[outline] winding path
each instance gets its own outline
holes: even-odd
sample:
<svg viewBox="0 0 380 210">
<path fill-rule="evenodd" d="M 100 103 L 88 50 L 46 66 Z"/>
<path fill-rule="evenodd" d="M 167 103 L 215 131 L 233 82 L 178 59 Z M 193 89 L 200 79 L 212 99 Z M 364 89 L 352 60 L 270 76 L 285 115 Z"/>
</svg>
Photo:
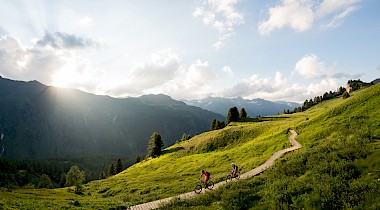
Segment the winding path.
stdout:
<svg viewBox="0 0 380 210">
<path fill-rule="evenodd" d="M 290 143 L 293 145 L 292 147 L 275 152 L 266 162 L 259 166 L 245 173 L 240 175 L 241 180 L 242 179 L 246 179 L 257 175 L 261 173 L 273 165 L 274 161 L 279 158 L 284 154 L 301 148 L 302 146 L 300 143 L 295 140 L 295 138 L 298 134 L 293 130 L 290 130 L 291 134 L 289 138 Z M 147 210 L 159 208 L 162 205 L 168 203 L 173 199 L 186 199 L 191 198 L 197 195 L 192 191 L 190 192 L 171 197 L 154 201 L 133 206 L 128 209 L 133 210 Z M 216 189 L 227 183 L 224 181 L 215 184 L 213 189 Z M 205 190 L 201 192 L 204 194 Z"/>
</svg>

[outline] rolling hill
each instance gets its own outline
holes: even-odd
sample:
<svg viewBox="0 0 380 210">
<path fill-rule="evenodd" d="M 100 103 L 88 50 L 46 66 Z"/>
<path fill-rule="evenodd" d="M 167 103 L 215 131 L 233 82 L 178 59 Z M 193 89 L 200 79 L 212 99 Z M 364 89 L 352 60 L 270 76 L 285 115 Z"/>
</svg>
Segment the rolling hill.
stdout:
<svg viewBox="0 0 380 210">
<path fill-rule="evenodd" d="M 120 173 L 107 179 L 94 181 L 85 185 L 83 195 L 76 195 L 67 188 L 48 190 L 23 189 L 9 190 L 3 189 L 0 193 L 0 206 L 7 208 L 15 207 L 20 208 L 71 208 L 77 205 L 85 209 L 124 208 L 133 205 L 175 195 L 192 190 L 197 183 L 200 169 L 205 169 L 211 172 L 211 179 L 215 182 L 222 181 L 228 173 L 231 162 L 237 163 L 242 173 L 256 167 L 264 162 L 276 151 L 289 147 L 287 129 L 294 129 L 299 135 L 296 139 L 304 146 L 299 150 L 287 155 L 276 162 L 273 168 L 256 177 L 232 183 L 190 200 L 174 201 L 163 209 L 287 209 L 291 208 L 302 209 L 373 209 L 380 208 L 380 172 L 380 110 L 378 105 L 380 101 L 380 84 L 351 93 L 351 97 L 344 99 L 340 97 L 320 103 L 304 112 L 273 117 L 263 117 L 260 122 L 231 123 L 223 129 L 202 133 L 187 141 L 180 142 L 166 149 L 163 155 L 157 158 L 145 160 L 132 166 Z"/>
</svg>

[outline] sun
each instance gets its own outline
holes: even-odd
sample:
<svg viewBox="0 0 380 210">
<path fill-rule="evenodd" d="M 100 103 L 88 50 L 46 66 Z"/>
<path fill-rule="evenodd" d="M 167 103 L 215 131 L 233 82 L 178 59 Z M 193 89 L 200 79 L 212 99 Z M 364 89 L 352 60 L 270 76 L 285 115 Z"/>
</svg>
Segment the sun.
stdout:
<svg viewBox="0 0 380 210">
<path fill-rule="evenodd" d="M 52 77 L 52 85 L 56 87 L 67 88 L 68 88 L 73 85 L 75 78 L 75 74 L 72 73 L 74 72 L 66 71 L 57 71 Z"/>
</svg>

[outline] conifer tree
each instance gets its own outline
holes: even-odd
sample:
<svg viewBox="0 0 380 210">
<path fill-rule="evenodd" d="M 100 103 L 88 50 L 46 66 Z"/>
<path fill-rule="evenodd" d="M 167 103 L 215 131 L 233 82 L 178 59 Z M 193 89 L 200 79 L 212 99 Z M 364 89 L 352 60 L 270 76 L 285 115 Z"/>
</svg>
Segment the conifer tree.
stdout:
<svg viewBox="0 0 380 210">
<path fill-rule="evenodd" d="M 109 169 L 109 176 L 115 175 L 116 173 L 115 172 L 115 168 L 114 164 L 111 164 L 110 168 Z"/>
<path fill-rule="evenodd" d="M 161 151 L 164 145 L 160 135 L 156 132 L 154 132 L 150 138 L 148 145 L 148 149 L 147 147 L 148 152 L 148 156 L 151 157 L 159 157 L 157 156 L 161 155 Z"/>
<path fill-rule="evenodd" d="M 215 119 L 213 119 L 210 127 L 210 130 L 216 130 L 217 124 L 217 120 Z"/>
<path fill-rule="evenodd" d="M 231 122 L 237 122 L 239 119 L 239 112 L 237 108 L 236 107 L 232 107 L 231 109 L 230 107 L 227 117 L 227 124 L 229 124 Z"/>
<path fill-rule="evenodd" d="M 121 173 L 123 169 L 123 165 L 121 159 L 118 159 L 116 166 L 116 174 L 120 173 L 120 171 Z"/>
<path fill-rule="evenodd" d="M 66 183 L 66 173 L 62 173 L 61 176 L 59 185 L 60 187 L 64 187 Z"/>
<path fill-rule="evenodd" d="M 246 118 L 247 116 L 246 110 L 243 108 L 241 108 L 239 115 L 240 118 Z"/>
<path fill-rule="evenodd" d="M 106 175 L 104 171 L 101 171 L 99 175 L 99 179 L 102 180 L 100 179 L 105 179 L 106 177 Z"/>
<path fill-rule="evenodd" d="M 138 154 L 135 159 L 135 163 L 137 163 L 141 162 L 141 158 Z"/>
</svg>

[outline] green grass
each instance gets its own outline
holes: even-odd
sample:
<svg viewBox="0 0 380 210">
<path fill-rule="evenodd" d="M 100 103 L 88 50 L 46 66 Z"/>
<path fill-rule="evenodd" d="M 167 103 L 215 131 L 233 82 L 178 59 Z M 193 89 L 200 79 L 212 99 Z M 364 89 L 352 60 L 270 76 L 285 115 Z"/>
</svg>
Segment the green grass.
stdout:
<svg viewBox="0 0 380 210">
<path fill-rule="evenodd" d="M 239 181 L 188 201 L 174 202 L 167 209 L 234 209 L 263 208 L 276 209 L 296 207 L 316 209 L 365 207 L 379 208 L 379 197 L 370 191 L 379 186 L 380 180 L 379 174 L 380 140 L 380 84 L 354 93 L 346 100 L 339 98 L 326 101 L 311 108 L 305 112 L 264 118 L 259 122 L 251 122 L 233 123 L 223 129 L 203 133 L 187 141 L 178 143 L 166 149 L 163 155 L 157 158 L 145 160 L 130 167 L 121 173 L 103 180 L 94 181 L 84 185 L 84 195 L 75 195 L 66 188 L 49 190 L 15 189 L 10 192 L 4 188 L 0 193 L 0 207 L 20 209 L 34 208 L 72 208 L 76 206 L 87 209 L 104 209 L 133 205 L 168 197 L 191 191 L 196 184 L 201 168 L 210 171 L 212 181 L 217 182 L 222 181 L 229 172 L 231 162 L 237 163 L 242 173 L 250 170 L 265 162 L 275 152 L 289 147 L 287 129 L 292 128 L 299 133 L 297 139 L 304 147 L 300 150 L 290 154 L 279 160 L 272 169 L 252 179 Z M 360 194 L 359 190 L 367 190 L 370 192 Z"/>
<path fill-rule="evenodd" d="M 340 98 L 324 102 L 303 113 L 298 113 L 291 117 L 301 116 L 310 118 L 308 120 L 296 122 L 292 119 L 290 126 L 300 134 L 296 139 L 304 145 L 301 150 L 288 154 L 277 162 L 273 168 L 256 177 L 225 186 L 219 190 L 187 201 L 176 201 L 162 209 L 182 209 L 190 207 L 194 209 L 208 207 L 219 209 L 380 209 L 380 141 L 379 137 L 380 125 L 380 85 L 354 92 L 348 100 Z"/>
</svg>

